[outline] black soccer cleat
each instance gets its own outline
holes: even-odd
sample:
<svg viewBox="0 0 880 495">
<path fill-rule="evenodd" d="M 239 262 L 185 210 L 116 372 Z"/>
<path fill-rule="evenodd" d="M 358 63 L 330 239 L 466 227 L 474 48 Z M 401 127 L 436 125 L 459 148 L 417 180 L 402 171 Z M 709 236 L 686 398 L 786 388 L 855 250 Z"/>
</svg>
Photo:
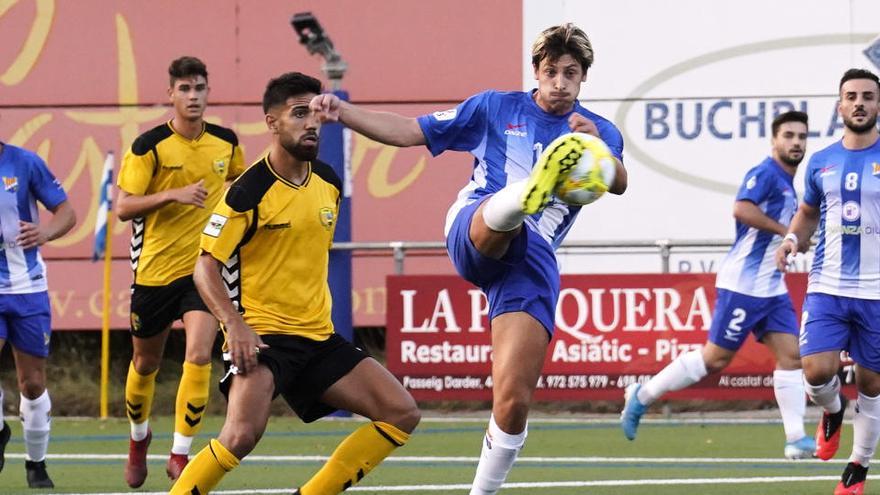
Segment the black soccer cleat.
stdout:
<svg viewBox="0 0 880 495">
<path fill-rule="evenodd" d="M 834 492 L 835 495 L 863 495 L 866 481 L 868 468 L 853 462 L 849 462 L 846 467 L 841 477 L 841 479 Z"/>
<path fill-rule="evenodd" d="M 10 439 L 11 435 L 11 430 L 8 424 L 3 420 L 3 427 L 0 431 L 0 472 L 2 472 L 5 462 L 5 449 Z"/>
<path fill-rule="evenodd" d="M 28 486 L 31 488 L 54 488 L 54 484 L 47 473 L 46 468 L 45 461 L 26 461 L 25 466 L 27 477 Z"/>
</svg>

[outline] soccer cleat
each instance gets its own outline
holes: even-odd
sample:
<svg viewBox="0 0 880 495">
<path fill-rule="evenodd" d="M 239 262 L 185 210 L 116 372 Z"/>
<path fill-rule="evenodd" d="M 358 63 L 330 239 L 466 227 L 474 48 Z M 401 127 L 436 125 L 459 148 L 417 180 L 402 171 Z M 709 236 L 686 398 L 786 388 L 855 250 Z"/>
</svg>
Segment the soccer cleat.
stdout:
<svg viewBox="0 0 880 495">
<path fill-rule="evenodd" d="M 824 410 L 821 420 L 818 425 L 816 436 L 816 457 L 824 460 L 828 460 L 834 457 L 839 447 L 843 420 L 848 403 L 847 399 L 842 393 L 840 396 L 841 408 L 839 412 L 831 414 Z"/>
<path fill-rule="evenodd" d="M 638 399 L 637 394 L 642 385 L 635 383 L 628 386 L 625 392 L 625 402 L 623 410 L 621 414 L 621 424 L 625 437 L 629 440 L 635 439 L 640 421 L 648 406 L 641 403 Z"/>
<path fill-rule="evenodd" d="M 54 488 L 54 484 L 47 473 L 46 468 L 45 461 L 29 461 L 25 460 L 25 465 L 27 481 L 29 488 Z"/>
<path fill-rule="evenodd" d="M 580 160 L 586 149 L 586 145 L 583 138 L 577 133 L 568 133 L 557 138 L 548 145 L 535 164 L 527 181 L 522 198 L 522 211 L 528 215 L 532 215 L 541 211 L 549 204 L 556 189 Z"/>
<path fill-rule="evenodd" d="M 130 439 L 129 453 L 125 469 L 125 479 L 128 485 L 132 488 L 138 488 L 144 484 L 147 474 L 147 452 L 151 439 L 152 435 L 149 429 L 147 435 L 143 440 L 137 441 Z"/>
<path fill-rule="evenodd" d="M 868 467 L 864 467 L 857 463 L 849 462 L 846 467 L 836 488 L 833 495 L 864 495 Z"/>
<path fill-rule="evenodd" d="M 5 463 L 5 449 L 10 439 L 11 435 L 11 430 L 8 424 L 3 420 L 3 427 L 0 431 L 0 471 L 2 471 Z"/>
<path fill-rule="evenodd" d="M 816 443 L 814 439 L 808 436 L 804 436 L 798 440 L 791 442 L 786 442 L 784 450 L 784 457 L 791 460 L 814 458 L 816 450 Z"/>
<path fill-rule="evenodd" d="M 166 473 L 171 481 L 177 480 L 188 463 L 188 456 L 183 454 L 177 454 L 171 453 L 167 462 L 166 469 Z"/>
</svg>

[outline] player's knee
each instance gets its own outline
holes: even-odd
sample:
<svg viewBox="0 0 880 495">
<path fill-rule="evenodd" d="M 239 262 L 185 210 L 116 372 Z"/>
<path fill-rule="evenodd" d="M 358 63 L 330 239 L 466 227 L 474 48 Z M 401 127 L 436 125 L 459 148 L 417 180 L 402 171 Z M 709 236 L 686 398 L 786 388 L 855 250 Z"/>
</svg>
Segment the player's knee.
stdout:
<svg viewBox="0 0 880 495">
<path fill-rule="evenodd" d="M 158 370 L 161 360 L 161 356 L 157 356 L 140 353 L 142 354 L 135 353 L 132 358 L 132 362 L 137 373 L 141 375 L 148 375 Z"/>
<path fill-rule="evenodd" d="M 29 400 L 34 400 L 41 396 L 46 389 L 44 381 L 40 377 L 28 377 L 19 382 L 19 390 L 22 395 Z"/>
<path fill-rule="evenodd" d="M 804 378 L 809 385 L 816 386 L 821 386 L 831 381 L 837 373 L 837 367 L 811 361 L 803 362 Z"/>
<path fill-rule="evenodd" d="M 195 365 L 202 366 L 211 363 L 211 348 L 206 348 L 204 349 L 187 349 L 185 353 L 185 362 L 191 363 Z"/>
<path fill-rule="evenodd" d="M 732 360 L 732 356 L 722 355 L 724 356 L 715 356 L 708 358 L 704 357 L 704 362 L 706 367 L 707 373 L 712 373 L 719 372 L 726 368 L 730 364 Z"/>
<path fill-rule="evenodd" d="M 225 427 L 218 439 L 218 441 L 224 446 L 234 455 L 239 459 L 243 458 L 253 450 L 259 440 L 260 435 L 251 429 L 239 428 L 228 430 Z"/>
<path fill-rule="evenodd" d="M 414 402 L 410 406 L 398 411 L 397 416 L 391 424 L 393 424 L 398 428 L 406 433 L 410 433 L 415 430 L 421 419 L 421 412 Z"/>
</svg>

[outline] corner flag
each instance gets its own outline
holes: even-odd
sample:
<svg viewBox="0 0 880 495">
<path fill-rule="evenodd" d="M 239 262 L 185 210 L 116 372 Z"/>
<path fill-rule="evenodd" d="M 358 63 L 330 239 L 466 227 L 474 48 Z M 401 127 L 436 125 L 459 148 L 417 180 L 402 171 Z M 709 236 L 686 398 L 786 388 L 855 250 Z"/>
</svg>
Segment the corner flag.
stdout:
<svg viewBox="0 0 880 495">
<path fill-rule="evenodd" d="M 94 261 L 105 258 L 106 244 L 109 212 L 111 208 L 112 176 L 114 157 L 112 150 L 107 155 L 104 165 L 101 182 L 100 189 L 99 205 L 96 218 L 95 231 L 95 241 L 92 259 Z"/>
</svg>

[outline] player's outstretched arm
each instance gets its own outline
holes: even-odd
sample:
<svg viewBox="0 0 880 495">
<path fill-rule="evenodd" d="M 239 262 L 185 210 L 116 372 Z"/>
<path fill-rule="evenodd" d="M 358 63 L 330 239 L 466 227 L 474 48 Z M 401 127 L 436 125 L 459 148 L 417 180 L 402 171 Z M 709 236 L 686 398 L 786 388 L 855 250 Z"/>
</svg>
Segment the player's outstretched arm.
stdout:
<svg viewBox="0 0 880 495">
<path fill-rule="evenodd" d="M 257 364 L 257 349 L 267 348 L 260 338 L 244 321 L 240 313 L 236 310 L 229 297 L 220 275 L 221 263 L 209 253 L 202 253 L 197 260 L 194 271 L 193 278 L 197 289 L 201 297 L 212 313 L 223 326 L 226 332 L 227 351 L 231 354 L 233 364 L 244 374 L 254 369 Z"/>
<path fill-rule="evenodd" d="M 174 202 L 204 208 L 204 202 L 207 198 L 208 192 L 204 185 L 204 180 L 202 179 L 197 182 L 181 188 L 170 189 L 147 195 L 131 194 L 120 188 L 117 200 L 117 215 L 121 221 L 126 221 L 143 216 L 162 207 Z"/>
<path fill-rule="evenodd" d="M 775 259 L 777 267 L 780 271 L 786 271 L 789 265 L 789 256 L 796 254 L 798 252 L 808 252 L 810 245 L 810 238 L 818 225 L 820 213 L 819 209 L 805 203 L 801 203 L 797 212 L 794 217 L 786 235 L 782 243 L 775 253 Z"/>
<path fill-rule="evenodd" d="M 381 143 L 401 147 L 423 145 L 426 141 L 416 118 L 407 117 L 394 113 L 369 110 L 341 100 L 333 94 L 322 94 L 313 98 L 310 104 L 310 110 L 318 112 L 323 122 L 340 122 L 354 131 Z"/>
<path fill-rule="evenodd" d="M 782 236 L 785 236 L 787 232 L 787 227 L 768 216 L 752 201 L 744 200 L 735 201 L 733 212 L 734 218 L 740 222 L 750 227 L 763 231 Z"/>
</svg>

